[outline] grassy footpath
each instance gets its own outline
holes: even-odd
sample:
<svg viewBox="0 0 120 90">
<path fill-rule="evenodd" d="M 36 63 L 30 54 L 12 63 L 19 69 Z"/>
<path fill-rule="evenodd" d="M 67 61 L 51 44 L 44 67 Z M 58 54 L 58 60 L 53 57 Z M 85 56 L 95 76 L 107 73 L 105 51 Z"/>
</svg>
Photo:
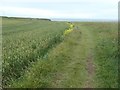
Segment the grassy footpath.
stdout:
<svg viewBox="0 0 120 90">
<path fill-rule="evenodd" d="M 117 23 L 113 22 L 110 22 L 106 23 L 82 23 L 82 26 L 86 28 L 88 31 L 89 29 L 89 34 L 91 34 L 92 35 L 94 44 L 92 44 L 89 46 L 93 45 L 94 47 L 94 52 L 90 52 L 93 53 L 94 53 L 94 59 L 95 71 L 95 75 L 94 79 L 95 81 L 94 83 L 95 87 L 104 88 L 104 87 L 109 88 L 117 88 L 118 86 L 118 41 L 117 43 L 118 39 Z"/>
</svg>

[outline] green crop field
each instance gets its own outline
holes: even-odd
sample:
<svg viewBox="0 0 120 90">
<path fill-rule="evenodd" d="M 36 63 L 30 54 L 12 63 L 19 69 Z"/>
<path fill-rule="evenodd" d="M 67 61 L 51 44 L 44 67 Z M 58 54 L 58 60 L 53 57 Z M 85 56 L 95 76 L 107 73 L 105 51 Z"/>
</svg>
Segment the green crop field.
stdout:
<svg viewBox="0 0 120 90">
<path fill-rule="evenodd" d="M 27 19 L 21 18 L 9 18 L 3 17 L 2 20 L 2 56 L 3 60 L 2 67 L 3 67 L 2 74 L 3 78 L 2 82 L 4 87 L 23 88 L 38 88 L 36 87 L 43 88 L 118 88 L 118 33 L 117 22 L 75 22 L 71 23 L 46 20 L 35 19 L 25 18 Z"/>
</svg>

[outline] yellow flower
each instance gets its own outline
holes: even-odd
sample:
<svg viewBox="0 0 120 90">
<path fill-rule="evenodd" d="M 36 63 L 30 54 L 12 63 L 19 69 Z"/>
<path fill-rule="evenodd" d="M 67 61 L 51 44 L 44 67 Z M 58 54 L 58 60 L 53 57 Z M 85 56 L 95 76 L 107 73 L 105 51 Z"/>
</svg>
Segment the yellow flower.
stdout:
<svg viewBox="0 0 120 90">
<path fill-rule="evenodd" d="M 70 28 L 73 28 L 73 25 L 71 23 Z"/>
<path fill-rule="evenodd" d="M 69 30 L 65 30 L 64 35 L 66 35 L 70 33 L 71 31 L 72 33 L 72 29 L 67 29 Z"/>
<path fill-rule="evenodd" d="M 73 31 L 73 29 L 74 25 L 69 23 L 66 24 L 70 24 L 69 28 L 70 29 L 66 30 L 65 29 L 64 36 L 68 34 Z"/>
</svg>

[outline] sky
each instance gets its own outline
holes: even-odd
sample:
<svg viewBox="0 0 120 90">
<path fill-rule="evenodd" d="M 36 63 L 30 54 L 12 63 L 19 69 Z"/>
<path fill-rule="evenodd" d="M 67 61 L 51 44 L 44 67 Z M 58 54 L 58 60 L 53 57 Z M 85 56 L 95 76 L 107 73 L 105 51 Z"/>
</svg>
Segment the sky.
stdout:
<svg viewBox="0 0 120 90">
<path fill-rule="evenodd" d="M 81 19 L 102 19 L 117 20 L 118 18 L 118 1 L 120 0 L 0 0 L 0 16 L 24 17 L 41 18 L 64 18 Z"/>
</svg>

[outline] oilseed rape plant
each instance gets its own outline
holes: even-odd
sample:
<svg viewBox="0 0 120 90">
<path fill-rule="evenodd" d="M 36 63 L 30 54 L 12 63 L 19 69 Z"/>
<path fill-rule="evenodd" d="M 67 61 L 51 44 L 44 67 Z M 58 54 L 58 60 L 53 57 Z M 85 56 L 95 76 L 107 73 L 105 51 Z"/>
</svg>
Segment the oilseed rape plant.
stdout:
<svg viewBox="0 0 120 90">
<path fill-rule="evenodd" d="M 69 30 L 65 30 L 64 35 L 65 36 L 74 30 L 72 29 L 67 29 Z"/>
<path fill-rule="evenodd" d="M 73 29 L 74 25 L 72 24 L 67 23 L 69 24 L 69 29 L 65 30 L 64 35 L 65 36 L 73 31 Z"/>
<path fill-rule="evenodd" d="M 71 23 L 70 28 L 73 28 L 75 26 L 72 24 Z"/>
</svg>

